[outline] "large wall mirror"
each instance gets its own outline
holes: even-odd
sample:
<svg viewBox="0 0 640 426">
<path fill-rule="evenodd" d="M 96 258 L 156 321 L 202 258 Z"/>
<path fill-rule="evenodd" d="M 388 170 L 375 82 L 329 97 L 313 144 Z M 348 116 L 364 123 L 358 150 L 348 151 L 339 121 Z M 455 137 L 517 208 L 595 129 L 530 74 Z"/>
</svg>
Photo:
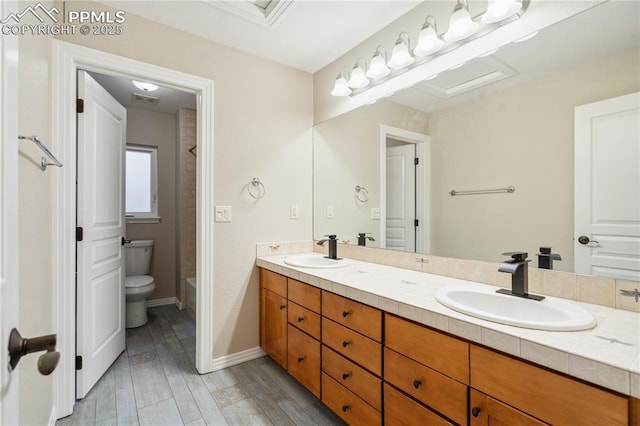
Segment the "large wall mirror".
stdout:
<svg viewBox="0 0 640 426">
<path fill-rule="evenodd" d="M 554 264 L 554 269 L 574 272 L 574 254 L 579 249 L 574 232 L 574 110 L 578 106 L 640 91 L 640 9 L 637 1 L 610 1 L 547 28 L 529 40 L 511 44 L 488 56 L 476 59 L 391 96 L 316 125 L 314 131 L 314 239 L 320 239 L 327 234 L 336 234 L 341 242 L 357 243 L 359 233 L 367 234 L 366 245 L 450 257 L 500 262 L 503 252 L 520 250 L 529 252 L 531 258 L 545 245 L 563 258 Z M 495 189 L 503 192 L 451 196 L 451 191 L 481 191 Z M 631 175 L 640 179 L 640 173 L 636 169 Z"/>
</svg>

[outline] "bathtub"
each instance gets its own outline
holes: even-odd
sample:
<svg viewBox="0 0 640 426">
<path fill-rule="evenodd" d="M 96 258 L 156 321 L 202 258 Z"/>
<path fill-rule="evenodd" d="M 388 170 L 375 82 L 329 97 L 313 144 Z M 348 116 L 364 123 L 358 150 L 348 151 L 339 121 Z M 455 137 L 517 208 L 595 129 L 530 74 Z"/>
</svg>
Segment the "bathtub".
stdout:
<svg viewBox="0 0 640 426">
<path fill-rule="evenodd" d="M 186 279 L 186 297 L 187 301 L 186 308 L 188 314 L 195 320 L 196 308 L 196 277 L 190 277 Z"/>
</svg>

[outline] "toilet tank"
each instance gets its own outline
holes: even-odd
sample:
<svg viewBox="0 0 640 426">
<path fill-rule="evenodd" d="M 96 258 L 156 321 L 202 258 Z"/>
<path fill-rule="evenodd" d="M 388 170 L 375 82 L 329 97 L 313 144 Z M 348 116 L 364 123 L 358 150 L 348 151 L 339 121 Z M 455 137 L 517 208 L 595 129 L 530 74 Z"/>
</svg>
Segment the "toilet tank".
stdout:
<svg viewBox="0 0 640 426">
<path fill-rule="evenodd" d="M 131 242 L 125 244 L 125 276 L 149 275 L 149 272 L 151 259 L 154 242 L 153 240 L 132 240 Z"/>
</svg>

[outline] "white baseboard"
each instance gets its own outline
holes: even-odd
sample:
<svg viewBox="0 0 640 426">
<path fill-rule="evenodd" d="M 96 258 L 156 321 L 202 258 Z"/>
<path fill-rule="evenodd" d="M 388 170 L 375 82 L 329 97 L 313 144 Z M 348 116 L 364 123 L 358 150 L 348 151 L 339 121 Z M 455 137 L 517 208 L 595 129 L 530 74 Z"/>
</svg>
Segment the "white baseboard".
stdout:
<svg viewBox="0 0 640 426">
<path fill-rule="evenodd" d="M 267 354 L 259 347 L 251 349 L 214 359 L 212 361 L 212 371 L 215 371 L 230 367 L 244 362 L 259 358 Z"/>
<path fill-rule="evenodd" d="M 175 304 L 178 308 L 179 309 L 183 309 L 183 303 L 176 297 L 169 297 L 167 298 L 147 300 L 147 307 L 150 308 L 162 306 L 172 305 Z"/>
<path fill-rule="evenodd" d="M 53 406 L 51 411 L 50 416 L 48 423 L 49 426 L 55 426 L 57 419 L 56 411 L 56 407 L 54 406 Z"/>
</svg>

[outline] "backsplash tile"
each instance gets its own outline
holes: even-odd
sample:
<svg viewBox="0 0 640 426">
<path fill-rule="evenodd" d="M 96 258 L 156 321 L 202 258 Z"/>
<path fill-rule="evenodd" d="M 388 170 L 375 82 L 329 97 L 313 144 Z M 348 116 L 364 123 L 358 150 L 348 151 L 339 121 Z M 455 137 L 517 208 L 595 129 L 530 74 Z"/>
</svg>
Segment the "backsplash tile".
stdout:
<svg viewBox="0 0 640 426">
<path fill-rule="evenodd" d="M 350 244 L 338 243 L 338 256 L 357 260 L 477 282 L 507 288 L 511 288 L 511 274 L 498 272 L 498 263 L 485 262 L 389 250 L 372 247 L 363 247 Z M 574 300 L 636 312 L 640 312 L 640 299 L 637 303 L 633 297 L 625 297 L 620 294 L 620 289 L 629 290 L 640 289 L 640 282 L 603 278 L 551 270 L 544 270 L 529 266 L 529 292 Z M 328 250 L 327 246 L 319 246 L 313 241 L 302 241 L 298 242 L 257 244 L 257 256 L 311 252 L 327 254 Z"/>
<path fill-rule="evenodd" d="M 619 309 L 629 310 L 635 312 L 640 312 L 640 298 L 636 299 L 635 297 L 631 296 L 625 296 L 621 294 L 620 290 L 624 290 L 631 291 L 640 290 L 640 282 L 621 280 L 616 280 L 615 287 L 615 307 Z"/>
</svg>

